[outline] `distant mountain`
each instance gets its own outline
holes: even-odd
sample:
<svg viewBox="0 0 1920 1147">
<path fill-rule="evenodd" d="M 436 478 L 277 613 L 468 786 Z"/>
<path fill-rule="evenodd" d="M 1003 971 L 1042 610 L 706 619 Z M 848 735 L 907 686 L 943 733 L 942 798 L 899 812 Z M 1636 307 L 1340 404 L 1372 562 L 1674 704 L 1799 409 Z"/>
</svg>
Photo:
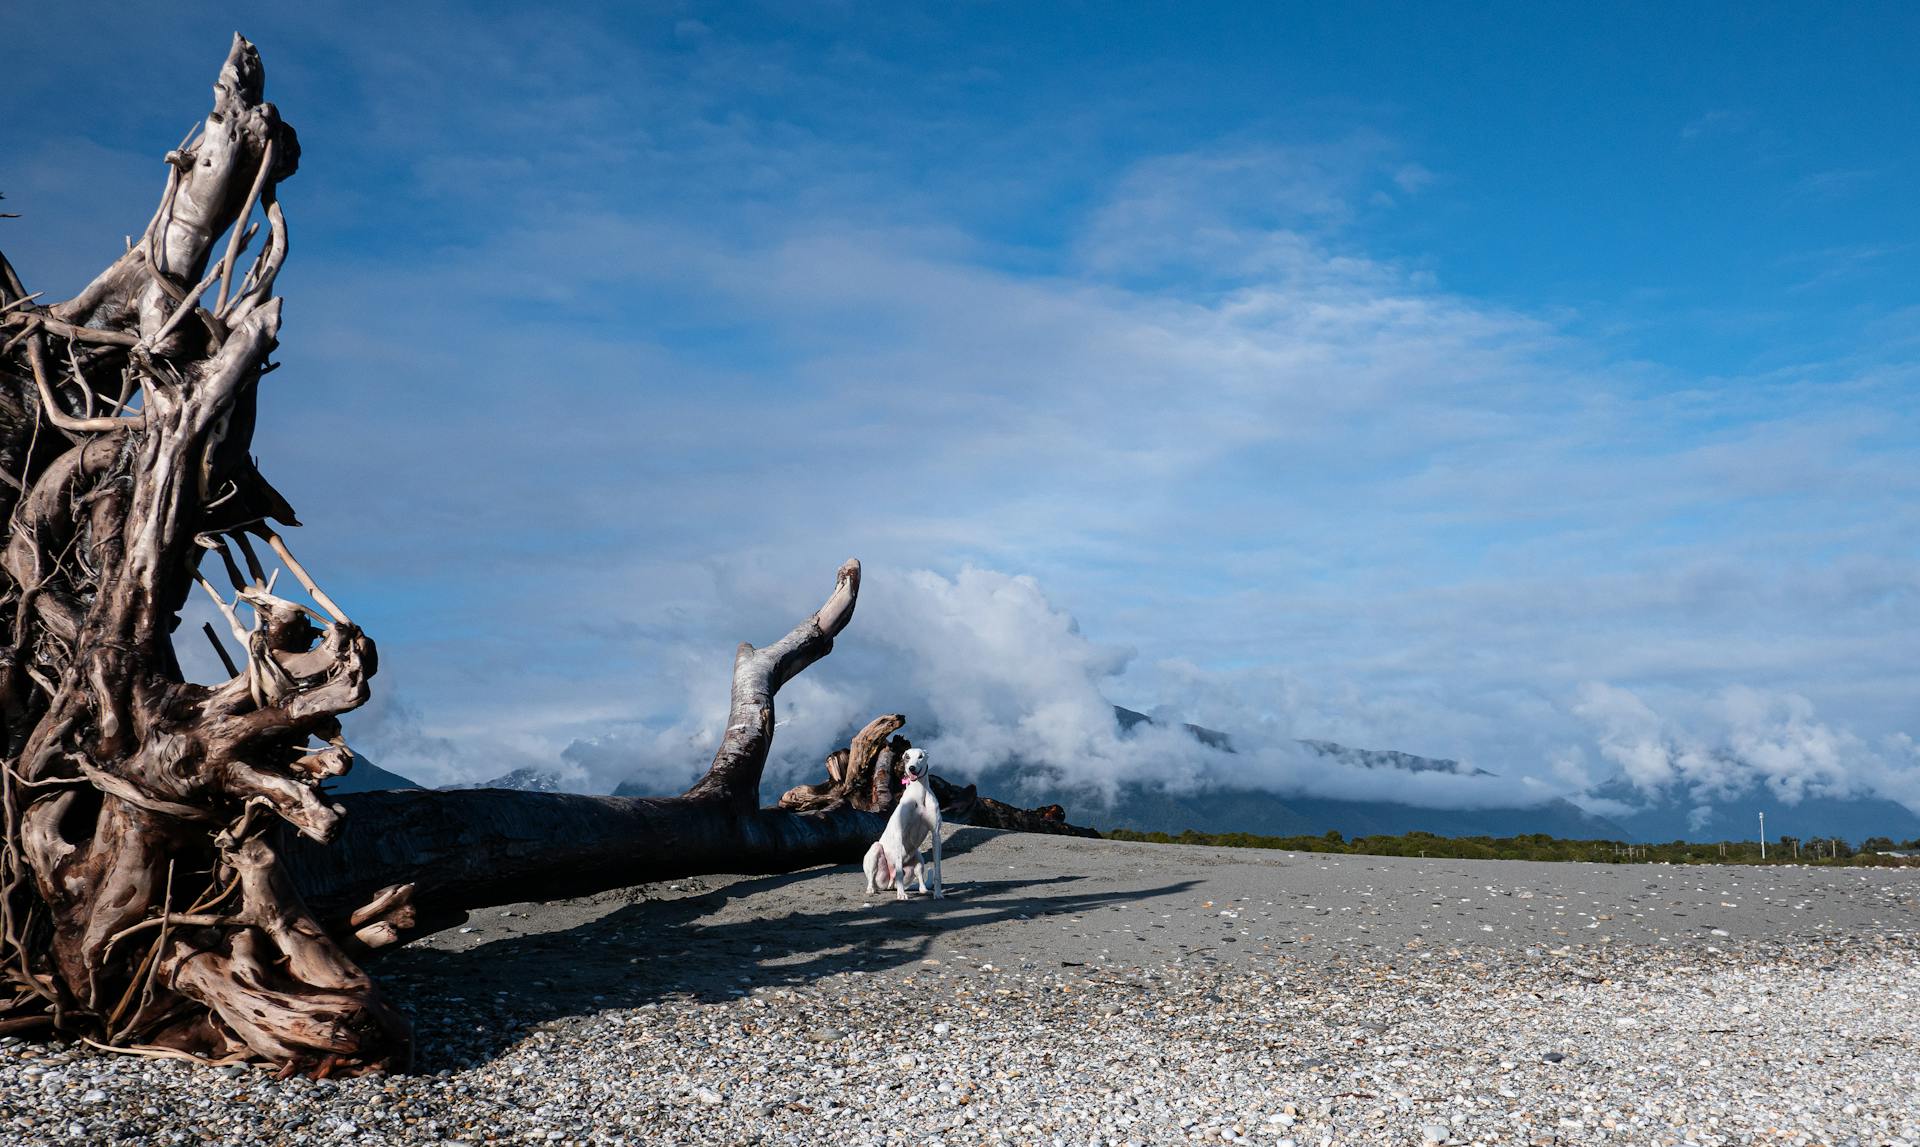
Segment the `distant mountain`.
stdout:
<svg viewBox="0 0 1920 1147">
<path fill-rule="evenodd" d="M 1465 776 L 1489 776 L 1496 775 L 1479 768 L 1465 768 L 1456 760 L 1424 757 L 1393 750 L 1368 750 L 1351 748 L 1331 741 L 1303 739 L 1297 742 L 1322 756 L 1334 758 L 1341 763 L 1370 769 L 1389 768 L 1410 772 L 1445 772 Z M 1188 723 L 1180 726 L 1204 745 L 1228 752 L 1234 751 L 1230 734 Z M 1151 716 L 1119 706 L 1112 707 L 1122 733 L 1129 732 L 1138 727 L 1156 723 Z"/>
<path fill-rule="evenodd" d="M 1464 776 L 1492 776 L 1497 775 L 1483 769 L 1463 766 L 1456 759 L 1428 758 L 1393 750 L 1373 750 L 1357 749 L 1322 740 L 1302 740 L 1297 742 L 1322 756 L 1332 758 L 1342 763 L 1369 769 L 1393 769 L 1405 772 L 1441 772 Z"/>
<path fill-rule="evenodd" d="M 1758 839 L 1760 813 L 1766 816 L 1766 835 L 1770 843 L 1786 835 L 1804 839 L 1838 837 L 1857 844 L 1870 836 L 1886 836 L 1898 840 L 1920 838 L 1920 815 L 1897 802 L 1876 798 L 1807 797 L 1789 805 L 1763 788 L 1738 797 L 1704 805 L 1678 795 L 1652 797 L 1631 786 L 1624 778 L 1615 778 L 1593 790 L 1589 796 L 1633 807 L 1631 811 L 1607 813 L 1628 831 L 1627 839 L 1643 842 L 1745 840 Z"/>
<path fill-rule="evenodd" d="M 1185 722 L 1181 727 L 1198 741 L 1207 746 L 1229 752 L 1234 752 L 1230 736 L 1226 733 Z M 1111 707 L 1122 733 L 1130 732 L 1139 726 L 1156 724 L 1155 720 L 1147 714 L 1116 705 Z"/>
<path fill-rule="evenodd" d="M 1806 798 L 1788 805 L 1764 790 L 1706 805 L 1678 796 L 1650 797 L 1617 777 L 1584 796 L 1603 801 L 1604 815 L 1562 798 L 1539 805 L 1476 809 L 1431 809 L 1389 802 L 1332 800 L 1243 789 L 1214 789 L 1186 795 L 1139 789 L 1124 792 L 1110 809 L 1085 803 L 1076 809 L 1069 793 L 1043 798 L 1067 804 L 1070 813 L 1099 826 L 1175 832 L 1188 827 L 1214 832 L 1242 831 L 1267 835 L 1318 835 L 1332 829 L 1349 836 L 1426 831 L 1448 836 L 1544 833 L 1563 838 L 1608 839 L 1638 842 L 1756 840 L 1761 812 L 1766 812 L 1768 840 L 1836 836 L 1857 843 L 1872 835 L 1902 840 L 1920 838 L 1920 815 L 1896 802 L 1877 798 Z M 1326 741 L 1304 740 L 1299 743 L 1344 765 L 1411 772 L 1446 772 L 1466 776 L 1496 775 L 1452 760 L 1421 757 L 1397 751 L 1357 749 Z M 1046 790 L 1046 770 L 1006 770 L 1000 783 L 1030 792 Z M 1188 724 L 1184 728 L 1202 743 L 1232 752 L 1228 734 Z M 1115 707 L 1123 731 L 1153 721 L 1147 714 Z M 995 791 L 990 780 L 982 780 L 982 791 Z"/>
<path fill-rule="evenodd" d="M 401 775 L 379 767 L 363 757 L 357 757 L 347 776 L 327 781 L 324 789 L 331 793 L 350 793 L 402 789 L 424 789 L 421 785 Z M 531 767 L 522 767 L 485 782 L 438 786 L 440 790 L 502 789 L 539 792 L 554 792 L 567 791 L 559 774 Z"/>
<path fill-rule="evenodd" d="M 1189 827 L 1208 832 L 1238 832 L 1282 836 L 1317 836 L 1335 830 L 1350 838 L 1365 835 L 1399 835 L 1418 830 L 1448 837 L 1481 836 L 1505 837 L 1536 833 L 1571 839 L 1627 839 L 1621 825 L 1589 813 L 1563 798 L 1532 806 L 1472 809 L 1439 809 L 1382 801 L 1354 801 L 1280 795 L 1253 789 L 1212 789 L 1198 794 L 1126 793 L 1109 809 L 1094 804 L 1069 809 L 1070 815 L 1102 827 L 1125 827 L 1148 831 L 1179 832 Z"/>
<path fill-rule="evenodd" d="M 521 767 L 501 776 L 485 782 L 440 786 L 444 790 L 499 789 L 539 792 L 557 792 L 566 791 L 559 774 L 531 767 Z"/>
<path fill-rule="evenodd" d="M 335 794 L 400 789 L 422 789 L 421 785 L 397 773 L 381 768 L 366 758 L 357 755 L 346 776 L 331 779 L 323 784 L 324 791 Z"/>
<path fill-rule="evenodd" d="M 1281 836 L 1321 835 L 1334 830 L 1348 837 L 1425 831 L 1443 836 L 1510 836 L 1535 833 L 1578 839 L 1627 839 L 1626 829 L 1560 798 L 1536 805 L 1472 809 L 1438 809 L 1386 801 L 1343 800 L 1291 795 L 1243 787 L 1219 787 L 1181 794 L 1134 785 L 1122 791 L 1111 804 L 1094 803 L 1083 794 L 1059 784 L 1048 770 L 1006 766 L 979 777 L 980 791 L 1023 804 L 1062 803 L 1070 820 L 1103 828 L 1119 827 L 1174 833 L 1190 828 L 1211 833 L 1234 832 Z"/>
</svg>

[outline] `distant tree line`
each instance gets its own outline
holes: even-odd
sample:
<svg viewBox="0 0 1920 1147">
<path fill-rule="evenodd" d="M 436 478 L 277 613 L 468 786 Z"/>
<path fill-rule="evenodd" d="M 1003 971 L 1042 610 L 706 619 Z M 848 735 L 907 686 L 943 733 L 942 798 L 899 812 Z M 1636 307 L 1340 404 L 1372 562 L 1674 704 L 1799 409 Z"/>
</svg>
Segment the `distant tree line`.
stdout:
<svg viewBox="0 0 1920 1147">
<path fill-rule="evenodd" d="M 1567 840 L 1540 833 L 1503 837 L 1480 836 L 1448 837 L 1419 831 L 1396 835 L 1368 835 L 1348 839 L 1336 830 L 1317 836 L 1268 836 L 1246 833 L 1205 833 L 1190 829 L 1177 834 L 1119 828 L 1102 832 L 1107 839 L 1329 853 L 1475 859 L 1496 859 L 1617 863 L 1789 863 L 1831 865 L 1920 866 L 1920 856 L 1886 855 L 1897 852 L 1920 853 L 1920 839 L 1897 843 L 1884 835 L 1866 839 L 1857 848 L 1844 839 L 1783 837 L 1763 850 L 1759 841 L 1690 842 L 1678 840 L 1658 845 L 1609 840 Z"/>
</svg>

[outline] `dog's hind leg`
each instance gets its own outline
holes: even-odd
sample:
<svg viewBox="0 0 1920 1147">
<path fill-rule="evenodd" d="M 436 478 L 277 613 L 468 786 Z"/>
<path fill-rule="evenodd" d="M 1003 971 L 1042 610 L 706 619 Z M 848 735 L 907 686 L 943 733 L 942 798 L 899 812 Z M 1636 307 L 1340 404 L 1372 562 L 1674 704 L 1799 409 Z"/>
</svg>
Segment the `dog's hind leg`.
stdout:
<svg viewBox="0 0 1920 1147">
<path fill-rule="evenodd" d="M 886 858 L 892 869 L 895 879 L 892 885 L 896 891 L 896 900 L 906 900 L 910 898 L 907 890 L 910 865 L 916 867 L 908 855 L 904 854 L 897 858 L 891 855 Z"/>
</svg>

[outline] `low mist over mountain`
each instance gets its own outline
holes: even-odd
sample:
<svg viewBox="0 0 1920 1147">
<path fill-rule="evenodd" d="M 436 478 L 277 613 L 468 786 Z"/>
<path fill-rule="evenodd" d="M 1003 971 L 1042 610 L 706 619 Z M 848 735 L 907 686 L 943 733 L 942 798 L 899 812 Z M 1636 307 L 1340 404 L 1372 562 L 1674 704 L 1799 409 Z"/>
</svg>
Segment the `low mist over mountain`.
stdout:
<svg viewBox="0 0 1920 1147">
<path fill-rule="evenodd" d="M 1426 831 L 1446 836 L 1545 833 L 1562 838 L 1590 838 L 1648 842 L 1756 839 L 1764 811 L 1768 839 L 1838 837 L 1855 842 L 1878 835 L 1901 839 L 1920 837 L 1920 815 L 1898 802 L 1874 797 L 1804 796 L 1789 802 L 1763 786 L 1738 795 L 1705 800 L 1679 792 L 1648 794 L 1618 775 L 1572 799 L 1560 798 L 1509 807 L 1427 808 L 1387 801 L 1332 800 L 1306 795 L 1284 795 L 1238 786 L 1182 794 L 1130 788 L 1108 808 L 1084 803 L 1067 807 L 1099 826 L 1174 832 L 1190 828 L 1213 832 L 1239 831 L 1277 835 L 1316 835 L 1333 829 L 1348 835 Z M 1298 743 L 1333 763 L 1379 773 L 1385 771 L 1488 777 L 1498 775 L 1451 760 L 1421 757 L 1403 752 L 1357 749 L 1326 741 L 1304 740 Z M 1231 751 L 1231 737 L 1219 731 L 1186 724 L 1185 729 L 1205 746 Z M 1007 785 L 1045 792 L 1046 769 L 1000 777 Z M 1152 722 L 1149 716 L 1116 706 L 1116 716 L 1124 730 Z"/>
<path fill-rule="evenodd" d="M 1501 690 L 1448 705 L 1439 695 L 1345 681 L 1320 686 L 1282 670 L 1230 674 L 1163 658 L 1135 673 L 1136 649 L 1095 640 L 1033 578 L 968 567 L 955 575 L 875 567 L 861 607 L 861 640 L 838 652 L 827 671 L 800 676 L 780 699 L 779 729 L 765 772 L 767 796 L 821 778 L 822 758 L 877 712 L 909 713 L 908 733 L 942 775 L 1016 801 L 1063 804 L 1087 823 L 1359 832 L 1416 827 L 1451 833 L 1543 831 L 1639 840 L 1752 838 L 1760 805 L 1776 805 L 1797 834 L 1912 839 L 1910 809 L 1920 809 L 1920 740 L 1829 718 L 1809 697 L 1733 684 L 1707 694 L 1592 678 L 1536 692 Z M 430 770 L 431 783 L 470 782 L 523 765 L 560 775 L 554 786 L 581 792 L 682 793 L 715 752 L 726 685 L 718 638 L 661 653 L 658 685 L 635 717 L 566 723 L 564 735 L 513 734 L 511 756 L 425 726 L 401 704 L 375 714 L 354 733 L 389 763 Z M 794 606 L 751 593 L 750 632 L 775 632 Z M 1116 710 L 1109 697 L 1152 697 L 1156 709 Z"/>
<path fill-rule="evenodd" d="M 1024 805 L 1063 804 L 1075 823 L 1174 832 L 1190 828 L 1211 832 L 1244 832 L 1272 835 L 1320 835 L 1333 830 L 1350 836 L 1427 831 L 1442 835 L 1511 835 L 1536 832 L 1575 838 L 1625 838 L 1626 828 L 1563 799 L 1542 799 L 1531 804 L 1466 808 L 1436 808 L 1389 801 L 1286 795 L 1244 784 L 1157 785 L 1139 782 L 1120 786 L 1108 799 L 1072 782 L 1057 763 L 1006 762 L 975 773 L 955 775 L 949 779 L 976 782 L 983 793 Z M 1428 775 L 1488 778 L 1494 774 L 1452 760 L 1423 757 L 1399 751 L 1358 749 L 1323 740 L 1302 740 L 1299 748 L 1333 767 L 1383 774 Z M 1234 743 L 1229 733 L 1185 723 L 1180 726 L 1204 752 L 1234 754 Z M 1147 714 L 1114 705 L 1112 715 L 1123 736 L 1157 726 Z M 643 782 L 628 779 L 615 788 L 615 796 L 660 795 Z"/>
<path fill-rule="evenodd" d="M 1213 782 L 1188 770 L 1169 769 L 1175 783 L 1130 782 L 1105 793 L 1076 784 L 1058 762 L 1009 761 L 951 779 L 976 782 L 982 792 L 1024 805 L 1063 804 L 1076 823 L 1151 831 L 1244 832 L 1265 835 L 1320 835 L 1333 830 L 1349 837 L 1423 831 L 1445 836 L 1545 834 L 1565 838 L 1650 842 L 1754 839 L 1765 811 L 1768 839 L 1837 837 L 1856 842 L 1875 835 L 1904 839 L 1920 837 L 1920 816 L 1897 802 L 1869 797 L 1806 796 L 1790 803 L 1763 787 L 1736 796 L 1705 800 L 1683 792 L 1647 793 L 1618 775 L 1572 798 L 1545 795 L 1527 802 L 1519 785 L 1512 800 L 1487 801 L 1483 785 L 1470 793 L 1463 788 L 1458 807 L 1446 807 L 1429 786 L 1421 803 L 1322 795 L 1245 783 L 1246 772 L 1235 773 L 1238 782 Z M 1356 748 L 1325 740 L 1303 739 L 1293 744 L 1329 769 L 1368 779 L 1367 792 L 1393 788 L 1395 775 L 1428 785 L 1496 781 L 1499 774 L 1450 759 L 1426 757 L 1401 751 Z M 545 792 L 570 791 L 574 787 L 558 772 L 524 766 L 489 781 L 445 788 L 498 788 Z M 362 759 L 346 779 L 329 783 L 329 792 L 350 792 L 421 786 Z M 1240 759 L 1231 734 L 1183 723 L 1197 756 L 1225 754 Z M 1116 706 L 1111 710 L 1122 736 L 1167 726 L 1144 713 Z M 613 789 L 614 796 L 662 795 L 658 786 L 630 778 Z M 783 783 L 770 775 L 770 790 Z"/>
<path fill-rule="evenodd" d="M 1351 800 L 1278 793 L 1244 785 L 1208 787 L 1187 791 L 1141 785 L 1126 786 L 1108 803 L 1059 787 L 1058 773 L 1045 767 L 1007 765 L 979 778 L 980 790 L 1025 803 L 1063 803 L 1072 819 L 1104 828 L 1124 827 L 1148 831 L 1245 832 L 1266 835 L 1320 835 L 1333 830 L 1348 836 L 1425 831 L 1447 836 L 1541 833 L 1573 838 L 1622 838 L 1626 829 L 1562 799 L 1506 807 L 1434 808 L 1381 800 Z M 1330 764 L 1372 772 L 1431 773 L 1483 778 L 1494 774 L 1447 759 L 1423 757 L 1399 751 L 1358 749 L 1323 740 L 1301 740 L 1299 745 Z M 1226 752 L 1234 752 L 1230 734 L 1189 724 L 1182 727 L 1203 745 Z M 1123 732 L 1154 724 L 1149 715 L 1117 706 L 1113 710 Z"/>
</svg>

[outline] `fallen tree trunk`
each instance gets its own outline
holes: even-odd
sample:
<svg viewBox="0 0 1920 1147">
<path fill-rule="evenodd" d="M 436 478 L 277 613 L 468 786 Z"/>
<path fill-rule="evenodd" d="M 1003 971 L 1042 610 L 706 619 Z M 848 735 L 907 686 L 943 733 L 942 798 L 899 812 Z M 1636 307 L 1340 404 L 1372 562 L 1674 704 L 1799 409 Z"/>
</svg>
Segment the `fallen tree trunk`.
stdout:
<svg viewBox="0 0 1920 1147">
<path fill-rule="evenodd" d="M 829 812 L 797 814 L 777 809 L 719 810 L 680 798 L 630 798 L 480 789 L 455 791 L 401 790 L 343 795 L 349 828 L 327 847 L 293 838 L 286 841 L 288 866 L 297 884 L 318 909 L 346 911 L 390 885 L 410 883 L 428 926 L 439 925 L 438 914 L 524 900 L 545 900 L 697 874 L 760 874 L 855 861 L 884 828 L 886 817 L 846 806 Z"/>
<path fill-rule="evenodd" d="M 735 810 L 680 798 L 635 798 L 481 789 L 450 791 L 400 790 L 342 795 L 347 824 L 339 836 L 324 846 L 282 830 L 280 845 L 292 880 L 318 912 L 338 915 L 374 899 L 386 887 L 410 884 L 423 931 L 445 927 L 452 914 L 496 904 L 582 895 L 640 883 L 700 874 L 762 874 L 857 862 L 885 827 L 888 813 L 845 803 L 802 813 L 778 807 Z M 932 782 L 948 822 L 1015 831 L 1095 837 L 1099 834 L 1038 810 L 1019 809 L 933 777 Z"/>
<path fill-rule="evenodd" d="M 946 818 L 965 824 L 1010 831 L 1098 838 L 1100 834 L 1092 828 L 1077 826 L 1067 823 L 1065 810 L 1057 804 L 1037 809 L 1025 809 L 978 794 L 975 786 L 971 784 L 962 789 L 936 777 L 930 778 L 936 797 L 941 801 Z"/>
</svg>

